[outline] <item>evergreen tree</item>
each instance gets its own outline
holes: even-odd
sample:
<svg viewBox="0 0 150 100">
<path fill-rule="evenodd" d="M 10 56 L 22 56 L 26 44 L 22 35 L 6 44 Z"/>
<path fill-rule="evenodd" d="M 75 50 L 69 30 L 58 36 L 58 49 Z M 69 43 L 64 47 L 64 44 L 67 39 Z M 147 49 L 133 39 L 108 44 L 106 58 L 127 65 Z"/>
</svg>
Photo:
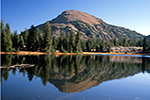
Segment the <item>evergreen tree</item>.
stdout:
<svg viewBox="0 0 150 100">
<path fill-rule="evenodd" d="M 122 39 L 119 39 L 118 42 L 118 46 L 123 46 L 123 44 Z"/>
<path fill-rule="evenodd" d="M 81 41 L 80 34 L 81 33 L 77 32 L 76 39 L 76 50 L 77 52 L 81 52 Z"/>
<path fill-rule="evenodd" d="M 140 47 L 144 46 L 143 45 L 142 43 L 143 41 L 142 40 L 138 40 L 137 43 L 134 39 L 133 44 Z"/>
<path fill-rule="evenodd" d="M 103 52 L 104 50 L 105 45 L 104 40 L 102 40 L 100 46 L 100 51 Z"/>
<path fill-rule="evenodd" d="M 1 51 L 5 51 L 5 44 L 6 38 L 4 32 L 4 20 L 2 20 L 0 26 L 1 24 L 1 30 L 0 28 L 1 34 L 0 33 L 1 36 Z"/>
<path fill-rule="evenodd" d="M 17 31 L 18 30 L 15 30 L 13 36 L 12 40 L 13 44 L 13 47 L 17 50 L 19 50 L 19 40 L 18 36 L 19 38 Z"/>
<path fill-rule="evenodd" d="M 63 43 L 63 47 L 66 53 L 67 51 L 67 37 L 64 37 Z"/>
<path fill-rule="evenodd" d="M 4 20 L 2 20 L 0 25 L 1 27 L 0 32 L 1 30 L 1 35 L 4 34 Z"/>
<path fill-rule="evenodd" d="M 41 46 L 40 35 L 41 33 L 39 27 L 36 29 L 36 48 L 37 50 L 41 48 Z"/>
<path fill-rule="evenodd" d="M 107 47 L 107 52 L 108 52 L 112 51 L 110 50 L 111 46 L 109 44 Z"/>
<path fill-rule="evenodd" d="M 94 44 L 92 39 L 90 38 L 89 38 L 86 44 L 87 51 L 91 51 L 91 49 L 92 49 Z"/>
<path fill-rule="evenodd" d="M 27 46 L 28 50 L 30 50 L 35 51 L 36 47 L 36 37 L 37 39 L 36 31 L 34 25 L 32 25 L 29 31 L 29 34 L 27 40 Z"/>
<path fill-rule="evenodd" d="M 43 35 L 41 35 L 39 36 L 40 46 L 40 51 L 42 51 L 44 47 L 44 39 Z"/>
<path fill-rule="evenodd" d="M 74 52 L 75 48 L 75 34 L 73 30 L 71 30 L 70 43 L 70 52 Z"/>
<path fill-rule="evenodd" d="M 81 40 L 81 47 L 83 51 L 86 51 L 86 41 L 85 40 Z"/>
<path fill-rule="evenodd" d="M 70 36 L 69 32 L 68 31 L 67 34 L 66 39 L 67 49 L 66 49 L 69 53 L 69 49 L 70 43 L 69 44 Z"/>
<path fill-rule="evenodd" d="M 52 45 L 54 50 L 56 50 L 57 46 L 57 42 L 56 44 L 57 41 L 56 36 L 53 36 L 53 40 Z"/>
<path fill-rule="evenodd" d="M 4 32 L 5 35 L 4 36 L 6 40 L 5 41 L 5 51 L 11 51 L 12 49 L 12 44 L 11 33 L 9 24 L 7 22 L 5 29 L 5 34 Z"/>
<path fill-rule="evenodd" d="M 63 35 L 65 35 L 63 31 L 61 34 L 61 51 L 65 50 L 64 49 L 65 43 L 64 45 L 64 40 L 65 36 Z"/>
<path fill-rule="evenodd" d="M 24 46 L 24 41 L 23 36 L 20 35 L 20 41 L 19 42 L 20 48 L 23 48 Z"/>
<path fill-rule="evenodd" d="M 44 26 L 43 30 L 44 34 L 44 49 L 48 51 L 49 53 L 52 47 L 51 34 L 51 28 L 49 22 L 47 21 Z"/>
<path fill-rule="evenodd" d="M 136 46 L 137 41 L 134 39 L 135 40 L 131 40 L 131 44 L 129 45 L 133 46 Z M 138 44 L 138 46 L 139 46 L 139 45 Z"/>
<path fill-rule="evenodd" d="M 29 32 L 28 31 L 26 27 L 25 30 L 25 31 L 23 35 L 24 40 L 24 44 L 27 45 L 27 40 Z"/>
<path fill-rule="evenodd" d="M 96 51 L 100 51 L 100 45 L 96 44 Z"/>
<path fill-rule="evenodd" d="M 126 42 L 127 42 L 126 38 L 123 38 L 123 46 L 125 47 L 126 46 Z"/>
<path fill-rule="evenodd" d="M 132 42 L 130 38 L 128 41 L 128 46 L 131 46 L 131 42 Z"/>
<path fill-rule="evenodd" d="M 118 45 L 116 37 L 115 36 L 113 40 L 114 46 L 117 46 Z"/>
<path fill-rule="evenodd" d="M 143 48 L 143 53 L 146 53 L 146 49 L 148 41 L 147 42 L 147 37 L 145 36 L 143 40 L 143 46 L 142 44 Z"/>
<path fill-rule="evenodd" d="M 96 41 L 95 45 L 96 51 L 100 51 L 100 47 L 101 39 L 99 38 L 97 39 L 96 40 Z"/>
<path fill-rule="evenodd" d="M 61 50 L 61 38 L 59 37 L 56 42 L 56 44 L 57 50 Z"/>
</svg>

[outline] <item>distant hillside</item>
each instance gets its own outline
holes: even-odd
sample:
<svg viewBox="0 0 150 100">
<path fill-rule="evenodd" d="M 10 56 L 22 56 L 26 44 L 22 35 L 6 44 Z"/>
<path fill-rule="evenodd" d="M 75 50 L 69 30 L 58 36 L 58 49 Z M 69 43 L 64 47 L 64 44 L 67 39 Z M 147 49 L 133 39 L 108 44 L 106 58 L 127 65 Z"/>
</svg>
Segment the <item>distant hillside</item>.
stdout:
<svg viewBox="0 0 150 100">
<path fill-rule="evenodd" d="M 62 32 L 66 32 L 64 33 L 70 32 L 71 28 L 72 29 L 76 32 L 80 32 L 81 36 L 83 39 L 92 38 L 100 38 L 105 40 L 109 40 L 115 37 L 120 38 L 124 38 L 124 37 L 132 39 L 140 39 L 144 36 L 143 35 L 136 32 L 137 31 L 132 31 L 128 29 L 125 28 L 112 25 L 106 23 L 102 20 L 86 13 L 74 10 L 68 10 L 61 13 L 58 17 L 50 21 L 50 23 L 52 30 L 52 35 L 59 37 Z M 43 25 L 45 24 L 42 24 L 38 26 L 41 30 L 43 29 Z"/>
</svg>

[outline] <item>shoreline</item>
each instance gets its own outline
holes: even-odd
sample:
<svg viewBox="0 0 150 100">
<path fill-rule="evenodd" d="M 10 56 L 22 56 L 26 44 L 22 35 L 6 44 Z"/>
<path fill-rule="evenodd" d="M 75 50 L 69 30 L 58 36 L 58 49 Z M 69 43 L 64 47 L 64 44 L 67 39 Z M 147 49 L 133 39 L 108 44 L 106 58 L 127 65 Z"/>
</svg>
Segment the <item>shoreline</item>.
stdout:
<svg viewBox="0 0 150 100">
<path fill-rule="evenodd" d="M 150 57 L 150 54 L 142 54 L 130 53 L 124 54 L 126 53 L 118 53 L 112 52 L 108 53 L 96 52 L 90 52 L 76 53 L 66 53 L 60 52 L 56 52 L 52 54 L 59 55 L 94 55 L 99 54 L 106 55 L 104 54 L 109 55 L 149 55 Z M 36 52 L 37 51 L 31 52 L 33 51 L 29 52 L 31 51 L 21 51 L 17 52 L 0 52 L 0 54 L 12 54 L 16 55 L 14 54 L 21 55 L 40 55 L 51 54 L 53 53 Z"/>
<path fill-rule="evenodd" d="M 18 52 L 0 52 L 0 54 L 8 54 L 21 55 L 39 55 L 48 54 L 43 52 L 39 52 L 33 51 L 35 52 L 31 51 L 32 52 L 28 51 L 20 51 Z"/>
</svg>

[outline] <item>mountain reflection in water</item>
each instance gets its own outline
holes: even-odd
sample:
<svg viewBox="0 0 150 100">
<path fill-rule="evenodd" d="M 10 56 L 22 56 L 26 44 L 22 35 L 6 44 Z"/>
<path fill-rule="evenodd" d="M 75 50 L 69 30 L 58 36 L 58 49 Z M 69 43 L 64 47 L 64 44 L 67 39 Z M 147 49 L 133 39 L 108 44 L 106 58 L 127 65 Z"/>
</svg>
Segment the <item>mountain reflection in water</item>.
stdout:
<svg viewBox="0 0 150 100">
<path fill-rule="evenodd" d="M 24 77 L 27 74 L 29 81 L 33 80 L 34 76 L 39 77 L 40 77 L 43 84 L 44 85 L 48 84 L 48 82 L 49 82 L 55 85 L 60 91 L 70 93 L 82 91 L 91 87 L 96 86 L 103 82 L 115 79 L 119 79 L 125 77 L 131 76 L 142 71 L 144 73 L 146 70 L 149 74 L 150 72 L 150 58 L 142 58 L 111 56 L 95 56 L 97 55 L 91 56 L 84 56 L 80 55 L 72 56 L 60 56 L 56 57 L 55 55 L 51 55 L 33 56 L 29 56 L 9 55 L 1 55 L 2 60 L 1 64 L 4 65 L 11 66 L 9 65 L 20 64 L 34 64 L 34 67 L 28 68 L 18 68 L 18 70 L 15 68 L 11 69 L 7 68 L 7 69 L 2 68 L 1 71 L 1 81 L 2 83 L 2 78 L 7 81 L 9 77 L 9 71 L 11 71 L 15 75 L 16 71 L 20 70 L 19 71 L 19 73 L 22 73 Z"/>
</svg>

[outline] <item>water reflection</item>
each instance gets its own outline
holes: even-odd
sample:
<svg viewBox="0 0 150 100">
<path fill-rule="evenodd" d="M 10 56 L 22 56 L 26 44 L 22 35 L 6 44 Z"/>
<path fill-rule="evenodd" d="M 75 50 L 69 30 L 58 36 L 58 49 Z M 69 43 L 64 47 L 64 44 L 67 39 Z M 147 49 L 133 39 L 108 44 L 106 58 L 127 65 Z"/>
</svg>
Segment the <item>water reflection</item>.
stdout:
<svg viewBox="0 0 150 100">
<path fill-rule="evenodd" d="M 16 68 L 10 69 L 1 69 L 1 81 L 2 83 L 2 78 L 6 81 L 8 80 L 9 76 L 9 71 L 12 71 L 12 74 L 16 75 L 16 71 L 18 71 L 23 74 L 24 78 L 27 75 L 29 81 L 33 80 L 34 76 L 39 77 L 40 77 L 42 82 L 45 87 L 48 82 L 49 82 L 55 85 L 60 91 L 69 93 L 82 91 L 91 87 L 96 86 L 101 83 L 109 80 L 118 79 L 125 77 L 131 76 L 142 71 L 144 73 L 146 70 L 149 74 L 150 72 L 150 58 L 137 58 L 129 57 L 109 56 L 84 56 L 80 55 L 72 56 L 60 56 L 56 57 L 55 55 L 51 55 L 33 56 L 28 56 L 8 55 L 3 55 L 1 56 L 2 60 L 2 65 L 6 65 L 8 66 L 16 64 L 34 64 L 34 67 L 28 68 L 18 68 L 18 70 Z"/>
</svg>

